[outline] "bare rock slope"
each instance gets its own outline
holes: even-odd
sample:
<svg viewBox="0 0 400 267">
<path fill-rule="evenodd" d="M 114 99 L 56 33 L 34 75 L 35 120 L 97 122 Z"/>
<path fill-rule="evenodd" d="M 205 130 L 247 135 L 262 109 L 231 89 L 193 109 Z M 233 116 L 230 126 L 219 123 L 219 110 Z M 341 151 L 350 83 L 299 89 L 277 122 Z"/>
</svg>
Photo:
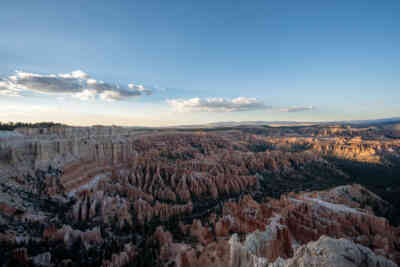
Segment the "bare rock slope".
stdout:
<svg viewBox="0 0 400 267">
<path fill-rule="evenodd" d="M 140 129 L 115 127 L 57 127 L 38 129 L 18 129 L 15 134 L 0 135 L 0 262 L 2 266 L 34 265 L 63 266 L 246 266 L 394 266 L 400 263 L 400 229 L 392 225 L 395 202 L 387 202 L 381 196 L 395 200 L 400 189 L 396 177 L 400 156 L 400 141 L 392 136 L 387 137 L 379 129 L 336 127 L 272 128 L 268 127 L 209 130 Z M 353 171 L 356 167 L 367 172 L 358 178 Z M 368 177 L 370 168 L 379 175 L 379 179 Z"/>
<path fill-rule="evenodd" d="M 320 239 L 302 246 L 296 250 L 292 258 L 285 260 L 279 259 L 275 262 L 267 266 L 270 267 L 301 267 L 305 266 L 322 267 L 393 267 L 397 266 L 395 263 L 381 256 L 377 255 L 367 248 L 345 239 L 334 239 L 323 235 Z"/>
</svg>

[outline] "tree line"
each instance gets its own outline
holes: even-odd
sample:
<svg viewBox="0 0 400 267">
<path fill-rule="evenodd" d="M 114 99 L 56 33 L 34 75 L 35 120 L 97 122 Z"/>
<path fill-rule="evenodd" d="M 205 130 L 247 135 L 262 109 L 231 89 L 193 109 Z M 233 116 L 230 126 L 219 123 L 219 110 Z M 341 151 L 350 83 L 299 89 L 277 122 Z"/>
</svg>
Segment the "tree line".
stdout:
<svg viewBox="0 0 400 267">
<path fill-rule="evenodd" d="M 1 122 L 0 120 L 0 130 L 6 130 L 11 131 L 17 128 L 27 127 L 28 128 L 45 128 L 55 126 L 62 126 L 64 125 L 60 123 L 50 122 L 40 122 L 36 123 L 16 122 Z"/>
</svg>

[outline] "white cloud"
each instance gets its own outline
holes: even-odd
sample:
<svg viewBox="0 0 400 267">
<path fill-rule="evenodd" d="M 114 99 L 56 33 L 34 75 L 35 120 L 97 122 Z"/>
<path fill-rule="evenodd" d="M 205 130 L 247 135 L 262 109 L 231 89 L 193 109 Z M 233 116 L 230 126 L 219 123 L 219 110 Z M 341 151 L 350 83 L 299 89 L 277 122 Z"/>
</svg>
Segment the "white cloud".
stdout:
<svg viewBox="0 0 400 267">
<path fill-rule="evenodd" d="M 316 108 L 313 106 L 293 106 L 295 107 L 291 107 L 280 109 L 281 112 L 299 112 L 311 110 L 313 110 Z"/>
<path fill-rule="evenodd" d="M 112 84 L 92 78 L 86 73 L 80 70 L 77 70 L 70 73 L 52 74 L 39 74 L 20 71 L 16 71 L 14 75 L 7 77 L 2 80 L 0 78 L 0 94 L 6 95 L 19 95 L 19 91 L 31 91 L 44 94 L 61 94 L 68 95 L 83 100 L 89 100 L 99 98 L 103 100 L 122 100 L 143 95 L 151 95 L 152 91 L 140 85 L 128 84 L 128 87 L 122 87 L 116 84 Z"/>
<path fill-rule="evenodd" d="M 14 96 L 16 97 L 21 95 L 16 91 L 6 89 L 2 90 L 4 89 L 0 89 L 0 95 L 9 96 Z"/>
<path fill-rule="evenodd" d="M 94 79 L 90 79 L 92 78 L 86 80 L 86 84 L 89 85 L 95 84 L 98 82 Z"/>
<path fill-rule="evenodd" d="M 214 98 L 200 99 L 202 98 L 183 99 L 167 100 L 167 103 L 177 110 L 180 111 L 201 111 L 224 112 L 233 112 L 254 110 L 267 109 L 272 108 L 264 104 L 263 101 L 253 98 L 239 97 L 234 99 Z"/>
<path fill-rule="evenodd" d="M 95 99 L 97 95 L 97 91 L 93 89 L 86 89 L 81 92 L 73 94 L 73 97 L 77 98 L 81 100 L 87 101 L 88 100 L 93 100 Z"/>
<path fill-rule="evenodd" d="M 107 90 L 100 94 L 100 98 L 104 100 L 109 101 L 121 100 L 122 98 L 122 97 L 119 92 L 115 91 Z"/>
<path fill-rule="evenodd" d="M 129 86 L 128 87 L 133 90 L 136 90 L 142 93 L 147 95 L 151 95 L 152 93 L 152 91 L 150 89 L 146 88 L 142 85 L 136 85 L 132 83 L 127 85 Z"/>
<path fill-rule="evenodd" d="M 233 112 L 246 111 L 268 109 L 272 109 L 272 107 L 264 104 L 264 102 L 256 98 L 239 97 L 234 99 L 218 98 L 201 98 L 181 99 L 177 99 L 167 100 L 168 104 L 178 111 L 200 111 L 223 112 Z M 314 110 L 316 108 L 313 106 L 295 106 L 291 107 L 279 109 L 279 111 L 284 112 L 298 112 L 310 110 Z"/>
<path fill-rule="evenodd" d="M 71 93 L 78 92 L 82 90 L 82 84 L 78 78 L 74 78 L 74 72 L 70 74 L 62 74 L 58 75 L 54 74 L 48 74 L 46 75 L 30 73 L 18 71 L 12 76 L 8 77 L 8 80 L 11 86 L 24 90 L 34 91 L 41 93 Z"/>
<path fill-rule="evenodd" d="M 80 70 L 75 70 L 77 71 L 72 71 L 71 73 L 61 74 L 57 75 L 62 78 L 66 78 L 83 79 L 88 79 L 89 77 L 89 75 L 84 72 Z"/>
<path fill-rule="evenodd" d="M 121 100 L 125 98 L 135 97 L 136 96 L 140 96 L 142 93 L 140 91 L 134 90 L 127 90 L 121 91 L 123 90 L 118 91 L 106 90 L 101 93 L 100 94 L 100 98 L 104 100 L 110 101 Z"/>
<path fill-rule="evenodd" d="M 11 96 L 20 96 L 19 90 L 10 82 L 6 80 L 1 80 L 0 78 L 0 95 Z"/>
</svg>

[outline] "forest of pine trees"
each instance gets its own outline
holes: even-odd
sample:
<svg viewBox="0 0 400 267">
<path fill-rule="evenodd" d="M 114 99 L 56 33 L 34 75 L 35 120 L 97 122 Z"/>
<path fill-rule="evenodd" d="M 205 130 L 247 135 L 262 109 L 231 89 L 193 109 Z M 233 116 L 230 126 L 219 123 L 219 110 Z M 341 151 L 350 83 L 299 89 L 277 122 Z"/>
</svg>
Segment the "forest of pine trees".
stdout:
<svg viewBox="0 0 400 267">
<path fill-rule="evenodd" d="M 34 128 L 45 128 L 55 126 L 62 126 L 64 125 L 60 123 L 50 122 L 41 122 L 35 123 L 15 122 L 1 122 L 0 120 L 0 130 L 6 130 L 11 131 L 17 128 L 25 127 Z"/>
</svg>

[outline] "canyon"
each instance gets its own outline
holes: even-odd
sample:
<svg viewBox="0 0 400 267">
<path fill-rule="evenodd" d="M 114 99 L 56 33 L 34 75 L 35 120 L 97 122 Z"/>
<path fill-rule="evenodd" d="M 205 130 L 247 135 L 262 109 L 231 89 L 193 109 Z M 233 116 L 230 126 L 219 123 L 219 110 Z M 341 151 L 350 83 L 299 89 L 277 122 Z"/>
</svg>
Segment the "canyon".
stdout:
<svg viewBox="0 0 400 267">
<path fill-rule="evenodd" d="M 316 125 L 287 127 L 247 126 L 212 128 L 142 128 L 106 126 L 82 127 L 57 126 L 46 128 L 20 128 L 0 135 L 0 258 L 4 266 L 221 266 L 243 267 L 262 266 L 268 267 L 311 266 L 398 266 L 400 262 L 400 148 L 400 140 L 397 136 L 398 125 Z"/>
</svg>

